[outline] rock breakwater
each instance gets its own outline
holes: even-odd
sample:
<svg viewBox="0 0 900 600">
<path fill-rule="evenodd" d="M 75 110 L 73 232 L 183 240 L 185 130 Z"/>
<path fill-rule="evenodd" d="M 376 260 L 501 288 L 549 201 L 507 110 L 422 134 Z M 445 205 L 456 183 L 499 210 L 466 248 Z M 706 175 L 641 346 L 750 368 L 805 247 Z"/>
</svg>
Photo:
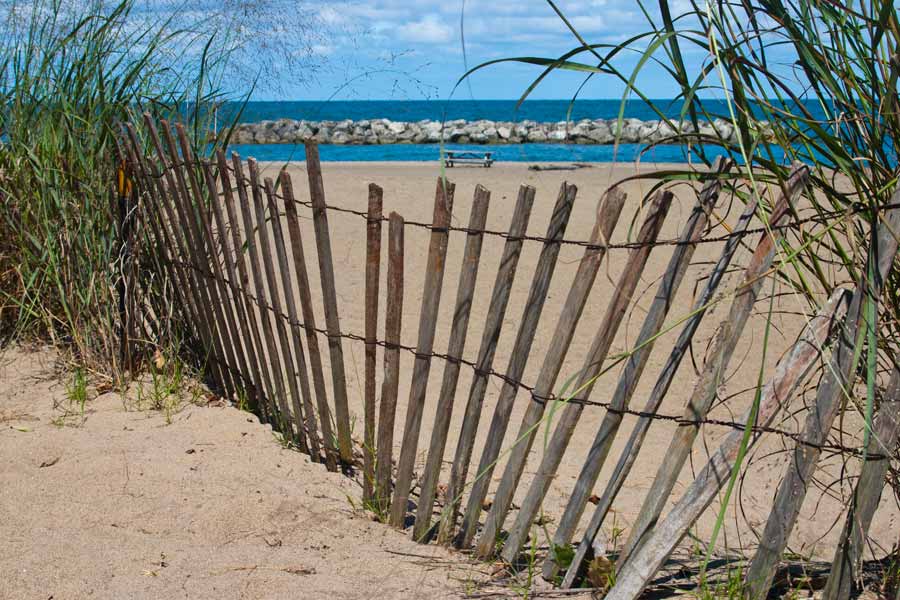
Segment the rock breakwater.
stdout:
<svg viewBox="0 0 900 600">
<path fill-rule="evenodd" d="M 602 145 L 614 143 L 619 123 L 614 119 L 608 120 L 600 119 L 550 123 L 533 121 L 503 122 L 485 120 L 471 121 L 457 120 L 444 122 L 429 120 L 413 122 L 401 122 L 385 119 L 329 121 L 316 121 L 281 119 L 239 124 L 234 131 L 233 144 L 293 144 L 312 139 L 321 144 L 354 145 L 447 143 L 474 144 L 568 143 Z M 625 119 L 621 126 L 621 143 L 684 143 L 678 134 L 697 134 L 735 141 L 735 131 L 731 123 L 720 119 L 710 122 L 702 122 L 696 128 L 689 122 L 676 123 L 677 128 L 665 122 L 651 120 Z"/>
</svg>

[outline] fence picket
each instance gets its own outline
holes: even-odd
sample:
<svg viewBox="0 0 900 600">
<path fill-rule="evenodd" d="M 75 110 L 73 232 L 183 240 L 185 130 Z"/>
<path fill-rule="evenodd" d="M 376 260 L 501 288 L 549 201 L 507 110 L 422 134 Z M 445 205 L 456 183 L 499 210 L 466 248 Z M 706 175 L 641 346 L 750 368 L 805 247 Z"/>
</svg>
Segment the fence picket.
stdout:
<svg viewBox="0 0 900 600">
<path fill-rule="evenodd" d="M 204 364 L 211 367 L 211 375 L 216 384 L 224 389 L 228 374 L 217 330 L 210 318 L 210 313 L 203 307 L 210 305 L 206 290 L 206 282 L 203 277 L 204 268 L 195 257 L 196 248 L 193 242 L 191 228 L 187 226 L 187 221 L 180 198 L 182 187 L 176 182 L 175 171 L 164 149 L 157 129 L 149 114 L 144 114 L 145 120 L 150 138 L 165 178 L 171 203 L 163 201 L 162 203 L 172 230 L 172 234 L 181 247 L 181 259 L 189 265 L 195 265 L 197 269 L 188 269 L 186 277 L 192 284 L 189 288 L 200 325 L 201 337 L 206 337 L 204 350 L 212 357 Z M 160 125 L 168 129 L 168 123 L 163 120 Z"/>
<path fill-rule="evenodd" d="M 387 291 L 385 329 L 384 372 L 379 410 L 376 470 L 376 485 L 374 495 L 375 506 L 382 514 L 388 511 L 391 501 L 391 479 L 394 425 L 399 383 L 399 359 L 401 334 L 404 276 L 404 220 L 395 211 L 389 214 L 388 245 Z"/>
<path fill-rule="evenodd" d="M 735 429 L 728 434 L 684 495 L 661 523 L 648 534 L 647 538 L 618 573 L 615 584 L 606 597 L 609 600 L 633 600 L 639 596 L 647 582 L 671 553 L 690 528 L 715 498 L 720 489 L 731 479 L 735 465 L 739 457 L 745 434 L 745 430 Z M 792 396 L 810 369 L 817 361 L 835 320 L 840 319 L 847 307 L 847 291 L 839 288 L 810 321 L 798 340 L 776 366 L 774 376 L 760 392 L 759 401 L 749 408 L 741 421 L 746 425 L 768 426 L 780 410 L 787 407 Z M 762 435 L 758 432 L 748 437 L 748 447 L 753 445 Z"/>
<path fill-rule="evenodd" d="M 273 237 L 285 300 L 290 326 L 295 368 L 302 402 L 302 407 L 295 402 L 294 407 L 298 416 L 302 414 L 308 440 L 310 453 L 314 460 L 320 460 L 320 444 L 317 429 L 315 412 L 309 382 L 309 377 L 299 324 L 299 320 L 293 286 L 290 275 L 290 266 L 287 256 L 285 238 L 272 181 L 268 177 L 265 181 L 265 189 L 268 202 L 268 209 L 272 223 Z M 286 170 L 282 169 L 279 174 L 280 184 L 283 190 L 284 181 L 289 177 Z M 298 420 L 298 428 L 302 426 Z"/>
<path fill-rule="evenodd" d="M 309 355 L 309 364 L 312 376 L 325 454 L 326 468 L 330 471 L 337 471 L 338 450 L 331 423 L 331 412 L 328 402 L 323 366 L 316 328 L 316 321 L 310 288 L 309 278 L 293 187 L 289 174 L 285 174 L 281 181 L 284 200 L 284 208 L 287 221 L 295 272 L 297 279 L 301 311 Z"/>
<path fill-rule="evenodd" d="M 578 523 L 610 449 L 623 417 L 622 413 L 615 410 L 627 408 L 652 352 L 655 340 L 662 328 L 691 260 L 696 246 L 688 242 L 695 242 L 702 236 L 719 196 L 720 180 L 715 175 L 702 189 L 680 236 L 679 240 L 687 243 L 675 247 L 657 291 L 648 310 L 634 346 L 636 350 L 629 357 L 612 397 L 611 406 L 614 410 L 607 411 L 594 439 L 574 489 L 553 538 L 553 547 L 558 548 L 568 544 Z M 555 576 L 554 561 L 549 560 L 544 563 L 545 576 Z M 714 168 L 714 173 L 720 174 L 731 166 L 720 161 Z"/>
<path fill-rule="evenodd" d="M 705 418 L 711 406 L 725 371 L 760 291 L 766 274 L 774 259 L 776 245 L 782 234 L 781 229 L 763 235 L 744 271 L 743 279 L 736 292 L 727 316 L 720 324 L 714 336 L 707 359 L 683 414 L 687 422 Z M 699 425 L 681 425 L 674 432 L 669 446 L 618 561 L 620 568 L 656 521 L 669 497 L 683 466 L 690 454 L 693 443 L 699 430 Z M 776 225 L 788 215 L 792 203 L 802 190 L 808 176 L 808 170 L 802 166 L 795 169 L 787 181 L 769 220 L 770 225 Z"/>
<path fill-rule="evenodd" d="M 524 416 L 485 523 L 483 535 L 495 538 L 505 518 L 523 471 L 545 408 L 545 400 L 552 392 L 602 262 L 606 254 L 606 248 L 617 223 L 627 196 L 615 186 L 605 193 L 598 204 L 595 224 L 590 239 L 594 247 L 586 248 L 575 275 L 560 316 Z"/>
<path fill-rule="evenodd" d="M 248 347 L 252 344 L 254 373 L 257 383 L 258 400 L 263 408 L 263 412 L 273 417 L 276 413 L 274 406 L 276 395 L 273 385 L 268 361 L 264 360 L 265 348 L 260 333 L 260 325 L 254 305 L 248 296 L 248 289 L 250 284 L 247 266 L 247 260 L 243 251 L 244 244 L 241 237 L 241 229 L 236 211 L 228 165 L 224 152 L 220 150 L 217 154 L 217 164 L 222 185 L 224 201 L 234 252 L 234 263 L 238 277 L 232 279 L 240 284 L 244 317 L 242 319 L 242 325 L 249 333 L 245 340 Z M 252 233 L 245 230 L 245 235 L 249 237 Z"/>
<path fill-rule="evenodd" d="M 226 384 L 225 388 L 229 398 L 236 398 L 240 383 L 234 374 L 240 371 L 232 346 L 229 342 L 230 334 L 222 308 L 219 278 L 216 270 L 219 266 L 215 256 L 213 241 L 209 239 L 202 225 L 205 204 L 202 189 L 197 178 L 196 167 L 182 124 L 178 123 L 175 127 L 177 135 L 181 138 L 182 154 L 180 158 L 175 140 L 169 127 L 164 127 L 163 132 L 182 195 L 184 213 L 188 220 L 188 227 L 192 230 L 193 242 L 196 246 L 198 262 L 195 266 L 207 273 L 206 290 L 210 303 L 205 308 L 210 311 L 211 319 L 218 333 L 219 344 L 223 350 Z M 185 172 L 190 186 L 185 186 Z M 211 262 L 213 268 L 208 267 Z"/>
<path fill-rule="evenodd" d="M 251 200 L 247 192 L 247 185 L 251 186 L 251 193 L 255 196 L 259 195 L 258 173 L 256 181 L 246 178 L 239 155 L 233 154 L 232 161 L 238 194 L 243 229 L 245 233 L 250 275 L 253 281 L 262 329 L 262 337 L 266 347 L 266 354 L 259 359 L 268 364 L 274 394 L 272 404 L 277 419 L 273 421 L 285 435 L 289 435 L 291 430 L 287 408 L 282 366 L 276 345 L 272 321 L 275 317 L 267 307 L 268 302 L 265 285 L 265 278 L 260 256 L 264 222 L 258 226 L 254 216 L 255 201 Z M 256 240 L 258 231 L 260 242 Z"/>
<path fill-rule="evenodd" d="M 392 500 L 390 521 L 393 526 L 403 528 L 405 519 L 416 454 L 427 385 L 441 293 L 449 233 L 447 229 L 450 223 L 455 185 L 444 179 L 438 178 L 435 195 L 432 230 L 427 261 L 416 349 L 406 420 L 403 432 L 394 491 Z"/>
<path fill-rule="evenodd" d="M 863 465 L 849 506 L 840 540 L 836 549 L 828 579 L 822 595 L 823 600 L 844 600 L 859 587 L 860 573 L 869 528 L 885 487 L 885 479 L 891 463 L 890 457 L 895 447 L 900 431 L 900 369 L 895 365 L 870 436 Z"/>
<path fill-rule="evenodd" d="M 488 374 L 492 367 L 497 344 L 500 336 L 517 267 L 535 196 L 535 188 L 521 185 L 498 268 L 488 309 L 472 382 L 459 435 L 447 490 L 445 506 L 441 514 L 438 541 L 443 545 L 449 544 L 454 536 L 459 503 L 464 488 L 488 381 Z"/>
<path fill-rule="evenodd" d="M 415 525 L 413 531 L 413 539 L 423 543 L 428 541 L 428 534 L 431 527 L 431 515 L 447 438 L 460 369 L 460 362 L 452 360 L 461 358 L 464 350 L 479 264 L 490 197 L 489 191 L 478 184 L 475 190 L 466 239 L 447 354 L 451 359 L 446 362 L 436 409 L 428 455 L 421 485 Z"/>
<path fill-rule="evenodd" d="M 365 337 L 364 426 L 364 440 L 363 499 L 367 502 L 372 501 L 375 463 L 376 391 L 376 378 L 378 306 L 380 276 L 383 190 L 378 186 L 370 183 L 368 193 L 367 248 L 365 279 Z"/>
<path fill-rule="evenodd" d="M 547 240 L 543 245 L 505 375 L 506 379 L 497 402 L 463 520 L 459 545 L 464 548 L 471 544 L 488 489 L 495 464 L 500 452 L 518 387 L 512 383 L 520 380 L 524 372 L 555 268 L 561 245 L 559 241 L 563 238 L 573 208 L 577 190 L 576 186 L 563 182 L 551 217 L 546 236 Z"/>
<path fill-rule="evenodd" d="M 579 374 L 574 394 L 577 400 L 588 399 L 636 288 L 650 253 L 670 207 L 673 196 L 669 191 L 658 191 L 651 203 L 636 239 L 637 246 L 631 250 L 600 327 L 595 336 L 583 367 Z M 528 532 L 565 452 L 572 434 L 583 409 L 583 405 L 577 402 L 565 403 L 559 422 L 550 439 L 542 460 L 504 545 L 502 556 L 515 558 L 526 539 Z M 493 550 L 487 546 L 487 530 L 482 537 L 476 552 L 486 557 Z"/>
<path fill-rule="evenodd" d="M 689 350 L 693 336 L 714 297 L 719 286 L 756 210 L 756 202 L 751 202 L 742 214 L 733 230 L 734 234 L 730 239 L 713 269 L 701 294 L 697 299 L 683 328 L 658 378 L 642 412 L 646 415 L 655 414 L 667 392 L 682 360 Z M 589 524 L 563 581 L 563 587 L 571 587 L 579 567 L 585 559 L 609 509 L 636 461 L 644 439 L 653 419 L 642 415 L 635 425 L 627 442 L 620 455 L 613 473 L 606 485 Z M 551 555 L 544 564 L 544 573 L 551 578 L 556 572 L 556 564 Z M 591 488 L 582 482 L 593 474 L 585 471 L 590 468 L 587 461 L 575 485 Z M 568 519 L 577 520 L 564 514 L 562 522 Z M 570 512 L 567 505 L 566 513 Z"/>
<path fill-rule="evenodd" d="M 854 355 L 865 302 L 879 303 L 883 284 L 891 269 L 900 237 L 900 209 L 895 208 L 887 211 L 877 229 L 877 240 L 873 239 L 869 252 L 868 263 L 874 274 L 874 281 L 867 281 L 856 289 L 847 320 L 830 364 L 818 388 L 814 408 L 808 414 L 800 440 L 796 445 L 786 473 L 776 493 L 773 509 L 767 522 L 756 553 L 749 565 L 745 580 L 749 589 L 748 596 L 753 599 L 766 597 L 778 564 L 797 519 L 824 443 L 842 403 L 841 398 L 845 390 L 852 389 Z M 900 202 L 900 191 L 896 191 L 890 201 L 892 205 Z"/>
</svg>

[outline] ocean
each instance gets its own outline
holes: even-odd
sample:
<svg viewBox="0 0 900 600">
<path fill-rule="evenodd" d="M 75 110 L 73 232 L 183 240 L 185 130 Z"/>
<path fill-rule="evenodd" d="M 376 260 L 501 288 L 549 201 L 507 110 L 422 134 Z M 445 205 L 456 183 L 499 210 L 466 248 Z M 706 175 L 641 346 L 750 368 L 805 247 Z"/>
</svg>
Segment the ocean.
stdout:
<svg viewBox="0 0 900 600">
<path fill-rule="evenodd" d="M 528 100 L 517 108 L 515 100 L 400 100 L 332 101 L 264 101 L 247 103 L 239 117 L 240 122 L 254 122 L 284 118 L 299 120 L 356 120 L 385 118 L 395 121 L 446 120 L 462 119 L 471 120 L 559 122 L 568 119 L 613 119 L 618 117 L 621 104 L 620 100 L 579 100 L 573 104 L 566 100 Z M 692 158 L 686 147 L 669 145 L 650 148 L 640 144 L 625 144 L 618 146 L 563 144 L 452 145 L 447 148 L 480 152 L 491 151 L 496 161 L 536 162 L 686 162 Z M 440 146 L 436 144 L 400 144 L 367 146 L 321 145 L 320 154 L 323 161 L 437 161 L 440 155 Z M 242 155 L 268 161 L 304 160 L 302 146 L 287 144 L 254 145 L 235 145 L 230 148 Z M 631 100 L 626 103 L 624 117 L 645 120 L 654 120 L 660 117 L 643 100 Z M 681 102 L 671 100 L 653 100 L 669 118 L 680 118 Z M 729 113 L 724 101 L 708 100 L 703 105 L 712 114 L 725 116 Z M 230 104 L 219 110 L 220 123 L 233 119 L 240 105 Z"/>
</svg>

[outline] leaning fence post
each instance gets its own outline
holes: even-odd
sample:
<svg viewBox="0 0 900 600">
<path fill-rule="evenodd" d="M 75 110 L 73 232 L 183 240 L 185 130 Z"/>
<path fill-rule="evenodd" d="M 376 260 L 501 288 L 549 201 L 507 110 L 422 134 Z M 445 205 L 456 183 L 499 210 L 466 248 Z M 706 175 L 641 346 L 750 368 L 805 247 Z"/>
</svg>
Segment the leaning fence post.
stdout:
<svg viewBox="0 0 900 600">
<path fill-rule="evenodd" d="M 704 232 L 719 195 L 720 183 L 718 176 L 731 166 L 726 162 L 719 161 L 714 168 L 714 176 L 702 189 L 678 240 L 656 293 L 648 310 L 634 346 L 635 350 L 631 353 L 621 374 L 610 403 L 611 410 L 606 413 L 593 441 L 577 482 L 553 538 L 553 548 L 562 547 L 569 543 L 598 477 L 623 418 L 622 410 L 627 408 L 652 352 L 654 343 L 675 300 L 676 295 L 691 261 L 697 242 Z M 545 577 L 555 575 L 552 551 L 544 566 Z"/>
<path fill-rule="evenodd" d="M 324 187 L 317 143 L 308 140 L 305 144 L 307 168 L 311 199 L 313 207 L 313 221 L 317 245 L 317 251 L 330 356 L 332 377 L 334 389 L 335 411 L 338 433 L 338 445 L 341 459 L 347 466 L 352 462 L 353 456 L 343 351 L 332 255 Z"/>
<path fill-rule="evenodd" d="M 840 540 L 836 549 L 828 579 L 822 596 L 822 600 L 843 600 L 849 597 L 858 582 L 868 531 L 885 486 L 885 480 L 900 430 L 900 369 L 895 365 L 870 436 L 861 471 L 849 506 Z"/>
<path fill-rule="evenodd" d="M 389 214 L 387 288 L 387 299 L 385 327 L 384 373 L 379 410 L 376 470 L 376 485 L 374 495 L 375 504 L 380 513 L 385 513 L 390 505 L 391 491 L 391 477 L 395 415 L 398 394 L 400 350 L 404 278 L 404 220 L 395 211 Z"/>
<path fill-rule="evenodd" d="M 578 377 L 573 400 L 565 404 L 558 423 L 551 437 L 537 471 L 503 548 L 502 556 L 510 562 L 517 556 L 526 539 L 528 532 L 565 452 L 572 434 L 583 409 L 582 401 L 589 398 L 619 327 L 622 321 L 658 235 L 666 218 L 673 196 L 670 191 L 658 191 L 652 202 L 636 239 L 636 246 L 630 250 L 626 264 Z M 488 556 L 493 550 L 488 544 L 488 535 L 492 530 L 486 526 L 477 549 L 480 556 Z M 500 515 L 496 513 L 495 528 L 501 526 Z"/>
<path fill-rule="evenodd" d="M 310 289 L 310 285 L 295 198 L 290 175 L 286 171 L 282 178 L 282 185 L 288 229 L 291 240 L 292 256 L 297 279 L 301 310 L 309 355 L 309 360 L 323 440 L 326 468 L 330 471 L 336 471 L 338 454 L 331 423 L 331 411 L 329 407 L 315 317 Z"/>
<path fill-rule="evenodd" d="M 365 332 L 364 437 L 363 499 L 367 502 L 372 501 L 375 462 L 376 364 L 379 283 L 380 277 L 383 191 L 379 186 L 370 183 L 368 199 L 367 230 L 367 251 L 365 277 Z"/>
<path fill-rule="evenodd" d="M 879 303 L 884 281 L 890 272 L 897 249 L 900 232 L 900 209 L 893 208 L 887 211 L 877 229 L 872 231 L 868 263 L 875 280 L 864 280 L 859 283 L 854 295 L 846 324 L 828 369 L 818 387 L 814 408 L 808 414 L 800 440 L 795 448 L 786 473 L 777 490 L 773 509 L 767 522 L 756 553 L 749 566 L 745 580 L 750 590 L 750 597 L 755 600 L 766 596 L 790 534 L 796 522 L 824 443 L 840 408 L 843 391 L 849 389 L 856 374 L 852 372 L 857 339 L 865 302 Z M 900 189 L 892 195 L 890 202 L 894 205 L 900 202 Z"/>
<path fill-rule="evenodd" d="M 454 535 L 459 502 L 461 498 L 473 449 L 489 374 L 504 321 L 510 295 L 534 200 L 535 188 L 521 185 L 496 275 L 469 394 L 456 448 L 446 495 L 447 500 L 441 516 L 437 542 L 445 545 L 450 543 Z"/>
<path fill-rule="evenodd" d="M 759 398 L 747 411 L 742 420 L 744 428 L 731 430 L 707 464 L 681 498 L 658 526 L 651 531 L 616 576 L 616 583 L 606 596 L 607 600 L 633 600 L 639 596 L 647 582 L 659 569 L 689 529 L 712 502 L 722 487 L 732 479 L 742 454 L 762 436 L 759 430 L 747 432 L 746 428 L 769 426 L 781 409 L 787 407 L 792 396 L 811 368 L 817 361 L 834 323 L 841 319 L 847 308 L 847 291 L 839 288 L 810 321 L 801 336 L 777 365 L 773 377 L 760 392 Z"/>
<path fill-rule="evenodd" d="M 317 462 L 320 458 L 320 445 L 317 430 L 316 419 L 309 382 L 306 360 L 300 332 L 302 324 L 299 319 L 287 255 L 285 238 L 272 181 L 267 178 L 265 184 L 277 258 L 290 326 L 294 352 L 294 360 L 297 378 L 299 380 L 303 419 L 309 440 L 310 453 Z M 296 382 L 291 382 L 294 395 L 294 405 L 298 418 L 301 413 L 301 408 L 296 399 Z M 279 176 L 282 187 L 287 179 L 287 170 L 281 169 Z M 299 418 L 297 428 L 301 427 Z"/>
<path fill-rule="evenodd" d="M 633 550 L 641 544 L 641 539 L 655 524 L 673 489 L 680 473 L 691 452 L 691 448 L 700 428 L 698 421 L 705 418 L 711 407 L 725 371 L 762 287 L 766 275 L 774 259 L 777 242 L 783 237 L 783 229 L 764 233 L 744 272 L 743 278 L 733 298 L 729 312 L 716 331 L 706 363 L 683 412 L 685 422 L 694 424 L 681 424 L 673 434 L 669 446 L 623 550 L 618 560 L 619 567 L 625 564 Z M 769 220 L 770 226 L 777 226 L 788 213 L 794 198 L 803 190 L 808 174 L 808 168 L 799 165 L 791 174 Z"/>
<path fill-rule="evenodd" d="M 429 373 L 442 286 L 455 186 L 444 178 L 438 178 L 435 197 L 433 220 L 427 263 L 415 358 L 410 389 L 409 403 L 398 463 L 394 494 L 392 500 L 390 522 L 394 527 L 403 527 L 407 508 Z"/>
<path fill-rule="evenodd" d="M 577 193 L 577 187 L 563 181 L 551 218 L 523 313 L 506 372 L 505 377 L 470 494 L 462 526 L 459 544 L 463 548 L 470 544 L 475 532 L 496 461 L 500 453 L 518 387 L 526 366 L 557 262 L 562 240 L 566 230 Z"/>
<path fill-rule="evenodd" d="M 619 218 L 626 199 L 626 194 L 616 187 L 612 187 L 604 194 L 597 208 L 596 219 L 588 246 L 585 250 L 571 285 L 539 373 L 538 378 L 517 435 L 514 441 L 500 482 L 497 488 L 485 526 L 486 535 L 496 536 L 505 518 L 524 468 L 546 406 L 546 399 L 550 397 L 603 260 L 607 253 L 608 244 Z"/>
<path fill-rule="evenodd" d="M 689 318 L 678 337 L 642 411 L 646 415 L 655 414 L 667 393 L 682 360 L 689 350 L 693 337 L 714 297 L 734 255 L 738 249 L 756 209 L 756 203 L 752 202 L 745 209 L 738 221 L 707 281 L 705 288 L 692 307 Z M 615 498 L 631 471 L 653 419 L 649 416 L 642 416 L 634 427 L 625 446 L 621 452 L 613 473 L 605 487 L 563 582 L 563 587 L 572 587 L 578 567 L 585 559 Z M 544 567 L 544 574 L 549 578 L 555 574 L 556 565 L 552 557 L 548 557 Z M 581 485 L 584 479 L 593 475 L 584 471 L 590 467 L 586 463 L 576 485 Z"/>
<path fill-rule="evenodd" d="M 459 361 L 463 354 L 480 258 L 490 196 L 489 190 L 477 185 L 468 227 L 447 354 L 449 358 L 446 363 L 436 409 L 434 422 L 427 460 L 421 485 L 415 525 L 413 531 L 413 539 L 423 543 L 428 541 L 427 536 L 431 526 L 431 516 L 449 428 L 460 369 Z"/>
</svg>

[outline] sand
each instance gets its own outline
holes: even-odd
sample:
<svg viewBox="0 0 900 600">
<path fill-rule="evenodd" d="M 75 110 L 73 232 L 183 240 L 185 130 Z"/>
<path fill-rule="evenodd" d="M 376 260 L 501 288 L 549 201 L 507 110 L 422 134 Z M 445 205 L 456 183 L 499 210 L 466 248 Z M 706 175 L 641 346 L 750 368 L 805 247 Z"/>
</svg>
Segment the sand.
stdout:
<svg viewBox="0 0 900 600">
<path fill-rule="evenodd" d="M 397 531 L 374 522 L 353 504 L 360 490 L 352 479 L 327 471 L 298 452 L 281 447 L 271 430 L 252 415 L 201 395 L 193 404 L 189 393 L 169 411 L 149 410 L 146 392 L 142 404 L 135 385 L 126 394 L 90 392 L 85 413 L 68 402 L 66 388 L 70 375 L 59 370 L 54 351 L 26 352 L 12 348 L 0 357 L 0 528 L 0 598 L 6 600 L 45 599 L 216 599 L 456 597 L 482 579 L 481 569 L 437 547 L 421 547 Z"/>
<path fill-rule="evenodd" d="M 0 534 L 7 541 L 0 565 L 0 597 L 261 597 L 436 597 L 462 594 L 481 573 L 461 556 L 409 542 L 408 537 L 367 519 L 348 498 L 359 500 L 359 484 L 311 463 L 303 455 L 280 448 L 268 428 L 235 408 L 186 406 L 166 424 L 166 415 L 125 406 L 119 393 L 106 393 L 89 402 L 89 416 L 83 425 L 59 427 L 49 423 L 59 412 L 51 407 L 66 394 L 50 366 L 52 355 L 7 352 L 2 374 L 0 449 L 7 458 L 0 469 L 0 515 Z M 457 186 L 452 222 L 465 226 L 476 182 L 492 190 L 488 229 L 506 230 L 520 183 L 538 188 L 528 233 L 543 236 L 561 181 L 573 182 L 580 188 L 566 238 L 587 240 L 601 193 L 611 184 L 635 173 L 635 165 L 598 166 L 574 171 L 528 171 L 525 164 L 501 164 L 489 169 L 460 167 L 447 172 Z M 328 204 L 364 211 L 370 181 L 384 187 L 384 212 L 397 211 L 410 221 L 430 221 L 438 166 L 424 163 L 325 163 L 324 174 Z M 760 360 L 768 301 L 760 301 L 737 349 L 712 417 L 737 420 L 750 402 L 761 364 L 767 374 L 801 330 L 808 307 L 780 284 L 766 284 L 764 295 L 776 293 L 769 352 Z M 773 434 L 757 447 L 739 492 L 729 505 L 719 549 L 751 554 L 785 466 L 790 440 Z M 853 482 L 834 483 L 840 474 L 841 457 L 826 457 L 791 540 L 791 551 L 828 560 L 840 531 L 842 504 Z M 362 335 L 366 222 L 359 216 L 330 212 L 330 221 L 342 331 Z M 652 426 L 645 446 L 604 527 L 607 537 L 622 544 L 666 450 L 674 425 L 661 421 Z M 614 248 L 601 269 L 557 385 L 576 373 L 601 321 L 628 252 Z M 564 245 L 523 380 L 533 385 L 583 249 Z M 561 514 L 604 410 L 587 407 L 543 507 L 551 521 Z M 428 235 L 424 229 L 406 228 L 406 279 L 402 343 L 415 346 Z M 690 394 L 711 335 L 727 311 L 727 302 L 708 314 L 660 412 L 678 416 Z M 673 247 L 664 245 L 651 254 L 632 308 L 621 326 L 611 353 L 631 349 Z M 526 242 L 493 368 L 505 371 L 540 248 L 538 242 Z M 503 239 L 486 237 L 464 358 L 475 360 Z M 465 234 L 451 233 L 435 351 L 445 352 Z M 363 390 L 363 344 L 344 340 L 354 439 L 362 438 Z M 721 244 L 699 246 L 667 323 L 683 318 Z M 896 544 L 898 509 L 892 494 L 885 493 L 872 528 L 875 555 Z M 660 337 L 632 401 L 632 408 L 642 408 L 680 327 Z M 723 427 L 705 426 L 673 495 L 677 499 L 725 431 Z M 624 185 L 629 198 L 612 241 L 623 242 L 653 182 L 638 179 Z M 416 469 L 424 464 L 444 362 L 432 363 Z M 660 238 L 676 238 L 695 201 L 694 191 L 685 184 L 674 189 L 676 196 Z M 462 368 L 445 461 L 452 460 L 472 373 Z M 399 447 L 409 390 L 412 356 L 402 352 L 395 458 Z M 502 381 L 491 379 L 473 460 L 478 461 Z M 776 426 L 798 432 L 815 390 L 807 391 Z M 320 298 L 309 214 L 304 208 L 303 228 L 314 298 Z M 596 489 L 599 494 L 635 421 L 627 417 Z M 597 383 L 591 399 L 609 402 L 621 368 L 615 367 Z M 542 436 L 536 442 L 514 502 L 522 498 L 542 452 Z M 503 447 L 510 445 L 529 398 L 519 392 Z M 700 539 L 707 539 L 720 505 L 714 502 L 693 532 Z M 304 164 L 289 166 L 299 198 L 308 199 Z M 716 213 L 733 223 L 741 207 L 723 197 Z M 732 264 L 745 265 L 750 252 L 743 249 Z M 264 174 L 274 176 L 279 166 L 268 164 Z M 845 465 L 851 475 L 859 469 L 854 460 Z M 429 557 L 418 560 L 396 552 Z M 502 459 L 493 480 L 502 475 Z M 319 326 L 325 319 L 318 305 Z"/>
</svg>

